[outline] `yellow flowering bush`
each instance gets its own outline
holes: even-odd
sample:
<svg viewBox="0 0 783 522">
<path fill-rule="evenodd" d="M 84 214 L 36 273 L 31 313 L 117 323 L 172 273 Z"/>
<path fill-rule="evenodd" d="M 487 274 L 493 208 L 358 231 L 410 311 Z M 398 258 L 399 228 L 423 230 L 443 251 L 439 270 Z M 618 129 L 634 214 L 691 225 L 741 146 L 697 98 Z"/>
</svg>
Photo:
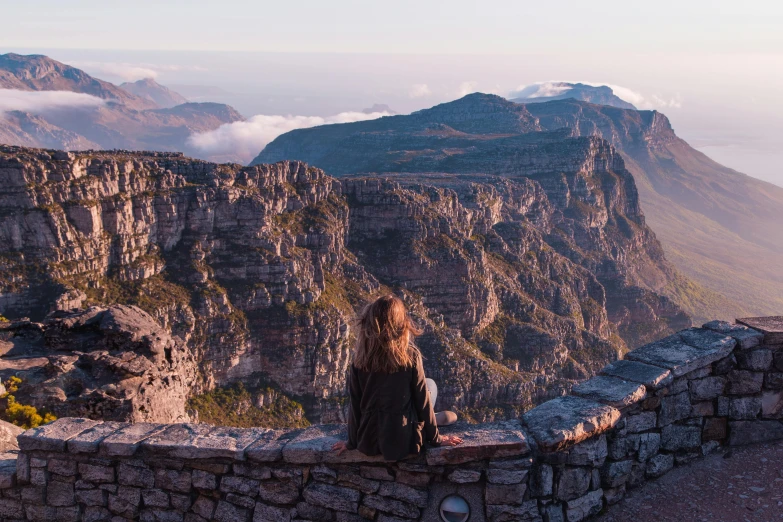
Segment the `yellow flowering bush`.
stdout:
<svg viewBox="0 0 783 522">
<path fill-rule="evenodd" d="M 55 416 L 48 412 L 39 412 L 34 406 L 22 404 L 18 402 L 12 393 L 18 391 L 18 388 L 22 381 L 19 377 L 12 376 L 4 383 L 6 390 L 5 394 L 0 395 L 0 400 L 5 403 L 5 408 L 0 410 L 0 418 L 6 421 L 25 429 L 35 428 L 39 426 L 56 420 Z"/>
</svg>

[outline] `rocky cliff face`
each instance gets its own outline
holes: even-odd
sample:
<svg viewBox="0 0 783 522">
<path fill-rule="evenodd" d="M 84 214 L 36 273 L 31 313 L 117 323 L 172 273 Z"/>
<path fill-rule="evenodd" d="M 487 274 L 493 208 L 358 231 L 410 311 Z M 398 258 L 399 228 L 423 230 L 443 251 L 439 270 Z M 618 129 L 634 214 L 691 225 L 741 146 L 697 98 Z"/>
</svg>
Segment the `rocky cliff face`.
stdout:
<svg viewBox="0 0 783 522">
<path fill-rule="evenodd" d="M 565 138 L 600 138 L 595 145 L 606 152 L 587 153 L 586 158 L 622 160 L 625 168 L 619 169 L 616 164 L 609 170 L 632 174 L 639 200 L 649 224 L 663 244 L 668 259 L 685 278 L 675 273 L 660 278 L 660 270 L 640 271 L 639 275 L 653 274 L 639 286 L 671 298 L 691 315 L 704 320 L 716 317 L 730 319 L 742 315 L 775 313 L 783 304 L 783 278 L 778 268 L 783 262 L 780 215 L 783 210 L 783 189 L 725 168 L 695 150 L 675 134 L 667 117 L 656 111 L 637 111 L 630 107 L 612 107 L 610 99 L 590 98 L 607 106 L 573 99 L 521 104 L 479 93 L 406 116 L 396 116 L 372 121 L 291 131 L 271 142 L 257 158 L 258 163 L 297 158 L 318 166 L 333 175 L 381 172 L 445 172 L 465 174 L 485 173 L 532 177 L 546 186 L 562 172 L 600 170 L 600 165 L 588 165 L 572 150 L 579 141 Z M 535 149 L 550 148 L 545 154 L 534 154 Z M 577 96 L 572 90 L 562 96 Z"/>
<path fill-rule="evenodd" d="M 676 299 L 693 315 L 701 319 L 716 317 L 729 319 L 746 314 L 761 315 L 778 311 L 783 305 L 783 277 L 778 268 L 783 262 L 783 230 L 779 225 L 779 216 L 783 210 L 783 189 L 739 173 L 716 163 L 677 136 L 666 116 L 656 111 L 633 111 L 584 103 L 575 100 L 525 105 L 544 130 L 566 129 L 571 136 L 600 136 L 610 142 L 625 160 L 626 168 L 634 175 L 648 223 L 662 241 L 669 260 L 683 273 L 703 288 L 697 289 L 683 283 L 659 290 Z"/>
<path fill-rule="evenodd" d="M 298 161 L 254 166 L 218 165 L 164 153 L 68 153 L 0 146 L 0 314 L 45 322 L 47 332 L 66 317 L 83 317 L 86 312 L 61 312 L 89 306 L 134 305 L 149 313 L 166 333 L 183 340 L 181 370 L 149 358 L 151 373 L 172 372 L 194 393 L 240 381 L 251 387 L 271 386 L 303 402 L 312 421 L 341 419 L 354 310 L 373 295 L 390 290 L 402 295 L 426 333 L 419 339 L 428 373 L 441 383 L 440 408 L 454 408 L 480 419 L 503 416 L 559 394 L 627 349 L 621 337 L 657 335 L 676 321 L 687 321 L 673 305 L 669 316 L 662 314 L 667 301 L 630 283 L 644 259 L 649 269 L 656 268 L 655 245 L 639 214 L 631 179 L 605 167 L 622 165 L 599 140 L 581 139 L 557 145 L 575 153 L 556 162 L 593 166 L 547 179 L 482 175 L 402 175 L 392 180 L 374 177 L 333 178 Z M 46 343 L 23 358 L 45 357 L 49 366 L 58 348 Z M 87 381 L 74 397 L 94 397 L 98 384 Z M 71 347 L 70 366 L 95 353 Z M 530 151 L 530 161 L 540 166 L 550 145 Z M 0 359 L 6 370 L 21 363 L 8 353 Z M 29 393 L 29 402 L 52 407 L 40 394 Z M 175 416 L 171 409 L 151 412 L 146 418 Z M 142 399 L 123 402 L 140 415 Z M 190 357 L 197 362 L 198 374 L 190 377 Z M 629 331 L 629 324 L 639 325 L 641 333 Z M 85 414 L 100 417 L 96 408 Z"/>
<path fill-rule="evenodd" d="M 540 119 L 531 114 L 532 107 L 516 104 L 495 96 L 477 94 L 407 116 L 394 116 L 372 121 L 296 130 L 281 136 L 266 147 L 255 161 L 274 161 L 283 157 L 304 159 L 336 175 L 351 175 L 378 171 L 397 178 L 434 177 L 433 173 L 450 173 L 465 177 L 500 176 L 512 182 L 532 181 L 546 193 L 547 199 L 559 216 L 553 226 L 543 228 L 548 243 L 558 252 L 593 273 L 607 290 L 607 307 L 612 321 L 618 324 L 626 341 L 635 346 L 689 322 L 677 305 L 656 293 L 679 278 L 665 259 L 660 245 L 646 224 L 640 208 L 636 185 L 621 156 L 606 140 L 592 135 L 574 137 L 568 127 L 546 132 Z"/>
</svg>

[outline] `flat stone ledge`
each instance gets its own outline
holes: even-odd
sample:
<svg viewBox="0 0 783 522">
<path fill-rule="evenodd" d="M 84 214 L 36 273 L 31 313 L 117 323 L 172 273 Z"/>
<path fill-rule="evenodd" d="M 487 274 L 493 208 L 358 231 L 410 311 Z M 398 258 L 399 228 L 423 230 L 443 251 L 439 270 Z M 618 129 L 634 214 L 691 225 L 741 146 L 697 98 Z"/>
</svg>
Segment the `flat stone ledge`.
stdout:
<svg viewBox="0 0 783 522">
<path fill-rule="evenodd" d="M 349 450 L 340 455 L 330 449 L 338 441 L 348 441 L 347 426 L 343 424 L 334 424 L 332 425 L 319 425 L 306 428 L 284 445 L 282 449 L 282 457 L 285 462 L 297 464 L 333 463 L 384 462 L 383 456 L 367 456 L 356 450 Z"/>
<path fill-rule="evenodd" d="M 145 423 L 127 424 L 119 430 L 103 439 L 99 445 L 100 451 L 110 456 L 130 456 L 134 455 L 140 444 L 144 440 L 167 427 L 168 425 Z"/>
<path fill-rule="evenodd" d="M 715 320 L 704 324 L 703 328 L 727 335 L 735 339 L 740 349 L 749 349 L 758 346 L 763 340 L 764 334 L 758 331 L 741 324 L 733 324 L 726 321 Z"/>
<path fill-rule="evenodd" d="M 549 401 L 529 411 L 522 416 L 529 434 L 533 437 L 542 452 L 553 452 L 565 449 L 593 436 L 612 428 L 620 419 L 621 413 L 618 409 L 577 396 L 563 396 Z"/>
<path fill-rule="evenodd" d="M 591 400 L 612 406 L 618 408 L 624 408 L 632 405 L 642 400 L 646 397 L 646 389 L 644 385 L 639 383 L 629 381 L 614 377 L 598 375 L 576 386 L 572 390 L 572 394 Z"/>
<path fill-rule="evenodd" d="M 216 427 L 204 424 L 177 424 L 169 426 L 164 430 L 153 435 L 141 442 L 140 449 L 146 454 L 185 459 L 227 458 L 239 461 L 245 460 L 245 449 L 272 430 L 264 428 L 246 428 Z"/>
<path fill-rule="evenodd" d="M 235 461 L 272 462 L 283 460 L 292 464 L 341 463 L 379 463 L 386 462 L 381 455 L 369 456 L 352 449 L 339 455 L 331 449 L 335 442 L 347 440 L 347 426 L 343 424 L 314 426 L 304 429 L 284 431 L 261 428 L 244 428 L 216 427 L 204 424 L 169 424 L 101 422 L 83 419 L 63 418 L 45 426 L 24 432 L 19 438 L 25 451 L 52 451 L 91 454 L 118 457 L 168 458 L 189 460 L 196 459 L 224 458 Z M 422 455 L 430 464 L 441 463 L 454 464 L 492 458 L 499 458 L 523 455 L 531 451 L 519 420 L 477 425 L 462 425 L 443 428 L 443 433 L 461 436 L 465 442 L 457 447 L 428 448 Z"/>
<path fill-rule="evenodd" d="M 278 461 L 282 459 L 282 450 L 287 441 L 295 436 L 300 430 L 282 431 L 284 430 L 270 430 L 263 434 L 252 444 L 245 450 L 245 454 L 248 460 L 255 462 L 260 462 L 265 463 Z"/>
<path fill-rule="evenodd" d="M 476 425 L 460 425 L 441 428 L 441 435 L 456 435 L 463 439 L 463 443 L 453 447 L 444 446 L 426 449 L 426 460 L 428 465 L 459 464 L 478 460 L 526 455 L 530 452 L 530 447 L 523 432 L 520 421 L 507 421 L 495 423 Z"/>
<path fill-rule="evenodd" d="M 63 418 L 42 426 L 26 431 L 18 436 L 17 440 L 22 451 L 33 451 L 37 450 L 44 451 L 65 452 L 67 441 L 86 430 L 100 424 L 100 421 L 80 418 Z"/>
<path fill-rule="evenodd" d="M 101 443 L 106 437 L 129 425 L 128 423 L 106 421 L 108 422 L 102 422 L 80 433 L 67 441 L 67 446 L 68 452 L 75 453 L 94 453 L 98 452 Z"/>
<path fill-rule="evenodd" d="M 710 330 L 699 328 L 691 328 L 677 333 L 665 338 L 643 346 L 626 354 L 626 359 L 640 362 L 669 369 L 674 377 L 678 377 L 708 365 L 729 355 L 738 343 L 732 338 Z"/>
<path fill-rule="evenodd" d="M 764 334 L 763 341 L 764 344 L 783 344 L 783 316 L 773 316 L 769 317 L 756 317 L 737 319 L 736 322 L 754 329 Z"/>
<path fill-rule="evenodd" d="M 600 373 L 604 375 L 615 377 L 625 380 L 645 385 L 649 390 L 656 390 L 667 386 L 672 383 L 673 377 L 670 370 L 658 366 L 654 366 L 635 361 L 627 360 L 617 360 L 607 365 Z"/>
</svg>

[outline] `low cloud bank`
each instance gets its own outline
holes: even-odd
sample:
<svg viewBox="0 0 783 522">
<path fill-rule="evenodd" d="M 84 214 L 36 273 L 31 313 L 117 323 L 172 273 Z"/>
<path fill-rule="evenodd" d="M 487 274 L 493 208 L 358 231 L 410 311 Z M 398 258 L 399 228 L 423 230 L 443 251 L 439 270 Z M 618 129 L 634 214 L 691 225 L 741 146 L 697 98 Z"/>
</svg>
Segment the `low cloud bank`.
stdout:
<svg viewBox="0 0 783 522">
<path fill-rule="evenodd" d="M 336 115 L 325 117 L 314 116 L 276 115 L 257 115 L 243 122 L 236 122 L 222 125 L 215 130 L 191 135 L 187 140 L 188 144 L 205 155 L 213 157 L 231 157 L 236 158 L 247 164 L 270 142 L 280 135 L 295 129 L 312 127 L 326 124 L 345 123 L 375 119 L 392 114 L 388 112 L 344 112 Z"/>
<path fill-rule="evenodd" d="M 72 66 L 80 68 L 91 74 L 99 77 L 102 75 L 118 78 L 124 81 L 135 81 L 148 78 L 156 79 L 162 73 L 168 72 L 189 71 L 207 71 L 203 68 L 198 66 L 189 66 L 143 63 L 113 62 L 79 61 L 77 62 L 69 62 Z"/>
<path fill-rule="evenodd" d="M 430 96 L 432 92 L 427 84 L 413 84 L 410 89 L 408 94 L 410 98 L 418 98 Z"/>
<path fill-rule="evenodd" d="M 458 99 L 470 94 L 474 93 L 478 91 L 478 82 L 474 81 L 466 81 L 461 83 L 458 89 Z"/>
<path fill-rule="evenodd" d="M 632 89 L 618 85 L 600 82 L 581 81 L 549 81 L 520 86 L 509 94 L 508 99 L 523 98 L 542 98 L 559 96 L 573 89 L 571 85 L 579 83 L 595 87 L 606 86 L 610 88 L 615 95 L 641 109 L 681 108 L 682 102 L 679 96 L 668 98 L 655 94 L 651 95 L 645 95 Z"/>
<path fill-rule="evenodd" d="M 573 87 L 564 83 L 556 82 L 542 82 L 524 86 L 520 86 L 517 90 L 512 92 L 509 97 L 514 98 L 541 98 L 558 96 L 567 92 L 573 89 Z"/>
<path fill-rule="evenodd" d="M 13 89 L 0 89 L 0 114 L 16 110 L 39 114 L 58 109 L 67 108 L 85 108 L 103 105 L 104 100 L 94 96 L 82 93 L 76 93 L 68 91 L 25 91 Z"/>
</svg>

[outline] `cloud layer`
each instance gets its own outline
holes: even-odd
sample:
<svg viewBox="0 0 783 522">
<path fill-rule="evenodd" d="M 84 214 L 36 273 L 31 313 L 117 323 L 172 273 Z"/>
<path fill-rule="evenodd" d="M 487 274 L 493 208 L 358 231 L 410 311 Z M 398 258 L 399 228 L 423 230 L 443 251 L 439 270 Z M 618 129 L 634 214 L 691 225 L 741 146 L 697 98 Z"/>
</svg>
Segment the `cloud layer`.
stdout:
<svg viewBox="0 0 783 522">
<path fill-rule="evenodd" d="M 536 98 L 553 97 L 558 96 L 573 89 L 572 87 L 559 82 L 541 82 L 529 85 L 521 86 L 510 94 L 510 97 L 515 98 Z"/>
<path fill-rule="evenodd" d="M 17 110 L 38 114 L 53 110 L 65 108 L 81 108 L 98 106 L 103 104 L 104 100 L 87 94 L 64 91 L 25 91 L 13 89 L 0 89 L 0 113 Z"/>
<path fill-rule="evenodd" d="M 112 62 L 82 61 L 70 62 L 75 67 L 81 68 L 89 73 L 100 77 L 102 75 L 118 78 L 124 81 L 135 81 L 147 78 L 157 78 L 161 73 L 183 71 L 203 71 L 207 70 L 198 66 L 189 66 L 143 63 Z"/>
<path fill-rule="evenodd" d="M 549 81 L 520 86 L 509 94 L 508 98 L 533 98 L 558 96 L 571 90 L 570 86 L 563 84 L 574 84 L 579 83 L 596 87 L 605 86 L 611 88 L 615 95 L 641 109 L 681 108 L 681 100 L 679 95 L 668 99 L 657 94 L 647 95 L 626 87 L 602 82 L 581 81 Z"/>
<path fill-rule="evenodd" d="M 474 81 L 466 81 L 461 83 L 458 89 L 458 98 L 461 98 L 467 95 L 472 93 L 477 92 L 478 82 Z"/>
<path fill-rule="evenodd" d="M 430 89 L 427 84 L 413 84 L 409 90 L 409 98 L 419 98 L 423 97 L 430 96 L 432 93 Z"/>
<path fill-rule="evenodd" d="M 236 122 L 222 125 L 215 130 L 191 135 L 188 139 L 188 144 L 207 156 L 218 156 L 236 158 L 245 163 L 250 161 L 270 142 L 283 133 L 296 129 L 312 127 L 327 124 L 352 122 L 375 119 L 391 114 L 387 112 L 374 112 L 370 113 L 356 112 L 344 112 L 329 117 L 307 116 L 257 115 L 243 122 Z"/>
</svg>

